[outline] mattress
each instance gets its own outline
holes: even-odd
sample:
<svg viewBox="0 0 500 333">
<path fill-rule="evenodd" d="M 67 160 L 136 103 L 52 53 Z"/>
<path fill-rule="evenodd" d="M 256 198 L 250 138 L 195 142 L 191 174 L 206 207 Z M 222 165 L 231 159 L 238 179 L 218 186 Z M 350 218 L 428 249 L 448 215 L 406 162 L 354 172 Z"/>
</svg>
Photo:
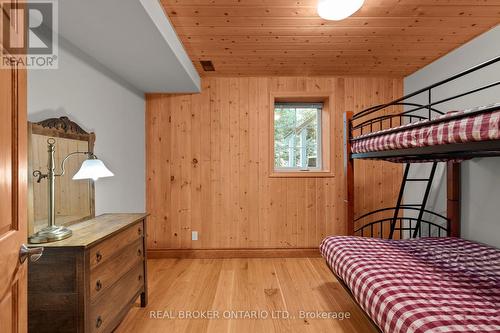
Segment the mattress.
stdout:
<svg viewBox="0 0 500 333">
<path fill-rule="evenodd" d="M 457 238 L 426 238 L 406 240 L 390 240 L 344 236 L 325 238 L 320 247 L 321 253 L 333 271 L 348 287 L 356 300 L 383 332 L 391 333 L 470 332 L 500 332 L 500 249 Z"/>
<path fill-rule="evenodd" d="M 488 112 L 478 113 L 478 111 L 489 109 L 500 106 L 500 102 L 496 104 L 467 110 L 450 112 L 444 115 L 432 122 L 425 120 L 393 128 L 383 130 L 355 137 L 351 146 L 352 153 L 361 153 L 399 149 L 425 147 L 428 146 L 449 144 L 456 143 L 464 143 L 500 139 L 500 133 L 499 129 L 500 121 L 500 110 Z M 451 116 L 458 116 L 461 115 L 465 116 L 457 119 Z"/>
</svg>

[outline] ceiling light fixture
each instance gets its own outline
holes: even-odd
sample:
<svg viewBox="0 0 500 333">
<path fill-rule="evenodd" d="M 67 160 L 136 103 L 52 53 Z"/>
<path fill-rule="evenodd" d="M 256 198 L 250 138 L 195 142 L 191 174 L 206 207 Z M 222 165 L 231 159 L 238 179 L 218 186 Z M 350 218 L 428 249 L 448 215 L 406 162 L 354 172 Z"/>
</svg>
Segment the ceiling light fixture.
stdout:
<svg viewBox="0 0 500 333">
<path fill-rule="evenodd" d="M 360 9 L 364 2 L 364 0 L 319 0 L 317 10 L 320 17 L 327 20 L 336 20 L 334 21 L 342 20 L 350 16 Z"/>
</svg>

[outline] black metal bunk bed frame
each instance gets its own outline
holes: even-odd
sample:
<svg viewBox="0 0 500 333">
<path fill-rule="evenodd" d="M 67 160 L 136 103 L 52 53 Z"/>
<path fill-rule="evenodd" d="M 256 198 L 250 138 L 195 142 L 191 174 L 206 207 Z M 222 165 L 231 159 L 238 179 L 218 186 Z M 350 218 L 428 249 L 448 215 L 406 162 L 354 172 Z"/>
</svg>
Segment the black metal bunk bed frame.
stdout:
<svg viewBox="0 0 500 333">
<path fill-rule="evenodd" d="M 345 202 L 348 234 L 365 236 L 367 232 L 370 237 L 375 237 L 375 229 L 379 237 L 384 237 L 384 224 L 389 223 L 389 234 L 387 238 L 391 239 L 399 232 L 399 238 L 410 236 L 414 238 L 422 235 L 423 226 L 427 226 L 428 235 L 433 230 L 437 231 L 438 237 L 445 236 L 460 237 L 460 160 L 481 157 L 500 156 L 500 140 L 496 140 L 431 146 L 360 153 L 351 153 L 351 143 L 379 135 L 378 131 L 385 129 L 383 134 L 389 134 L 401 129 L 393 128 L 394 124 L 400 125 L 406 123 L 405 130 L 428 126 L 441 120 L 437 118 L 445 113 L 436 108 L 437 105 L 464 97 L 500 85 L 500 81 L 496 81 L 459 94 L 436 101 L 432 101 L 432 93 L 434 89 L 500 62 L 500 56 L 490 60 L 480 64 L 388 103 L 371 107 L 356 114 L 349 112 L 344 113 L 344 174 L 346 181 Z M 377 210 L 363 215 L 354 219 L 354 159 L 368 159 L 407 162 L 396 206 Z M 447 161 L 447 217 L 425 209 L 438 161 Z M 422 204 L 402 204 L 403 196 L 406 183 L 413 181 L 427 182 Z M 416 161 L 434 161 L 429 178 L 419 179 L 408 178 L 410 163 Z M 500 105 L 454 115 L 447 116 L 447 120 L 461 119 L 476 114 L 500 110 Z M 380 213 L 392 211 L 392 216 L 365 223 L 355 230 L 355 223 Z M 393 107 L 412 107 L 411 109 L 394 114 L 384 114 L 378 116 L 374 114 Z M 408 101 L 410 98 L 427 93 L 428 103 L 424 105 Z M 418 217 L 399 217 L 399 212 L 406 211 L 418 211 Z M 426 212 L 442 222 L 438 223 L 423 219 Z M 389 129 L 383 128 L 388 125 Z"/>
</svg>

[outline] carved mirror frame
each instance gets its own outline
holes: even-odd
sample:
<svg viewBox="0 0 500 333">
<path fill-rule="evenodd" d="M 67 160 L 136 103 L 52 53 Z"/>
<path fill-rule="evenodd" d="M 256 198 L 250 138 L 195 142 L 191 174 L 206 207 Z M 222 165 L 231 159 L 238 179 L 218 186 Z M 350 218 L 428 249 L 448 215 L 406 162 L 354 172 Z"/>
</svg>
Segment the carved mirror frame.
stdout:
<svg viewBox="0 0 500 333">
<path fill-rule="evenodd" d="M 28 122 L 28 139 L 29 169 L 28 215 L 29 227 L 29 234 L 32 234 L 34 230 L 34 195 L 32 173 L 33 175 L 33 163 L 32 159 L 33 153 L 32 140 L 31 138 L 32 134 L 36 134 L 51 137 L 62 138 L 88 142 L 88 151 L 94 153 L 95 136 L 94 132 L 87 132 L 81 128 L 78 124 L 72 121 L 68 117 L 64 116 L 59 118 L 51 118 L 38 122 Z M 95 189 L 94 182 L 90 181 L 89 188 L 89 198 L 90 214 L 77 220 L 64 223 L 64 225 L 69 225 L 95 217 Z M 56 170 L 60 170 L 60 165 L 56 164 Z"/>
</svg>

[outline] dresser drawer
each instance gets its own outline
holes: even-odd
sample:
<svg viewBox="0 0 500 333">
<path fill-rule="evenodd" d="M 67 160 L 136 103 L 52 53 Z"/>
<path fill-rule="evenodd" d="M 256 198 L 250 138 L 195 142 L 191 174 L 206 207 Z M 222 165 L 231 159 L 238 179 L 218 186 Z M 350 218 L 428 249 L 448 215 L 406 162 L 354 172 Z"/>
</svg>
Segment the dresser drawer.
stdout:
<svg viewBox="0 0 500 333">
<path fill-rule="evenodd" d="M 102 264 L 111 258 L 113 254 L 119 251 L 125 247 L 136 241 L 137 239 L 142 238 L 144 230 L 142 221 L 139 223 L 135 224 L 127 229 L 112 237 L 106 240 L 91 248 L 89 252 L 90 258 L 90 269 L 93 269 L 98 266 Z"/>
<path fill-rule="evenodd" d="M 139 238 L 133 243 L 123 249 L 111 258 L 96 267 L 90 273 L 89 287 L 91 300 L 93 302 L 95 298 L 101 295 L 121 277 L 133 267 L 144 259 L 143 239 Z"/>
<path fill-rule="evenodd" d="M 89 332 L 108 332 L 114 328 L 117 324 L 118 316 L 122 310 L 128 307 L 142 289 L 144 285 L 144 267 L 142 262 L 140 262 L 116 282 L 113 287 L 107 290 L 91 305 L 88 320 Z"/>
<path fill-rule="evenodd" d="M 56 242 L 44 244 L 45 249 L 44 254 L 37 262 L 28 262 L 28 324 L 30 333 L 58 332 L 79 333 L 111 333 L 134 305 L 137 296 L 139 296 L 141 307 L 147 306 L 147 264 L 144 246 L 147 225 L 146 214 L 105 214 L 92 219 L 80 222 L 70 226 L 73 232 L 72 237 Z"/>
</svg>

